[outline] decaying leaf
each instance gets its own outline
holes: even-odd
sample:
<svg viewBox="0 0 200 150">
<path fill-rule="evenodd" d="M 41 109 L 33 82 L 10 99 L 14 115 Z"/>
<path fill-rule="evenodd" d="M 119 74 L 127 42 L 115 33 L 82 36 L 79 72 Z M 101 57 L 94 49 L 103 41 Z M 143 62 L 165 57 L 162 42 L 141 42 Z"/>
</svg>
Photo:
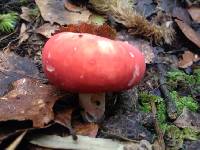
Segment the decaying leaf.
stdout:
<svg viewBox="0 0 200 150">
<path fill-rule="evenodd" d="M 197 22 L 198 23 L 200 23 L 200 8 L 196 7 L 192 7 L 188 9 L 189 12 L 193 20 Z"/>
<path fill-rule="evenodd" d="M 59 26 L 57 25 L 51 25 L 50 23 L 46 23 L 44 24 L 38 28 L 36 29 L 36 33 L 38 33 L 48 38 L 50 38 L 55 31 L 58 30 Z"/>
<path fill-rule="evenodd" d="M 200 114 L 198 113 L 193 112 L 191 111 L 186 108 L 184 108 L 182 114 L 174 121 L 176 122 L 174 122 L 177 127 L 184 128 L 188 127 L 193 129 L 197 131 L 200 131 Z"/>
<path fill-rule="evenodd" d="M 21 18 L 28 22 L 31 22 L 32 20 L 32 19 L 29 14 L 30 14 L 31 10 L 30 8 L 26 7 L 22 6 L 24 7 L 21 7 L 22 13 L 20 16 Z"/>
<path fill-rule="evenodd" d="M 49 21 L 51 24 L 56 23 L 60 24 L 61 25 L 72 24 L 76 24 L 80 22 L 87 22 L 91 13 L 86 9 L 80 11 L 82 12 L 73 12 L 66 10 L 64 6 L 65 4 L 65 0 L 56 1 L 54 0 L 35 0 L 35 1 L 39 8 L 42 16 L 45 21 Z"/>
<path fill-rule="evenodd" d="M 64 5 L 65 9 L 66 9 L 71 12 L 73 12 L 82 13 L 80 12 L 84 9 L 83 8 L 79 7 L 78 6 L 73 4 L 70 2 L 68 1 L 70 0 L 65 0 Z"/>
<path fill-rule="evenodd" d="M 175 19 L 175 20 L 179 27 L 186 37 L 200 48 L 200 35 L 196 32 L 187 24 L 182 21 L 181 21 L 177 19 Z"/>
<path fill-rule="evenodd" d="M 16 80 L 17 80 L 24 77 L 30 76 L 34 78 L 39 78 L 39 72 L 36 66 L 35 65 L 29 58 L 25 57 L 21 57 L 10 52 L 11 53 L 6 53 L 0 52 L 0 96 L 4 95 L 10 88 L 9 84 Z"/>
<path fill-rule="evenodd" d="M 199 60 L 200 60 L 200 57 L 196 54 L 195 54 L 190 51 L 185 51 L 183 55 L 182 54 L 182 59 L 180 59 L 179 63 L 179 67 L 182 68 L 186 68 L 192 65 L 194 61 L 195 62 Z"/>
<path fill-rule="evenodd" d="M 77 137 L 79 138 L 75 141 L 74 141 L 72 136 L 62 137 L 55 135 L 39 135 L 31 140 L 30 143 L 40 146 L 49 148 L 58 149 L 64 149 L 83 150 L 126 150 L 124 149 L 131 150 L 137 150 L 145 148 L 147 150 L 152 150 L 152 148 L 151 144 L 147 141 L 142 140 L 141 142 L 137 143 L 124 143 L 116 141 L 110 140 L 112 139 L 95 138 L 84 136 L 78 135 Z"/>
<path fill-rule="evenodd" d="M 26 30 L 27 30 L 27 28 L 25 24 L 23 23 L 22 23 L 20 31 L 20 33 L 19 38 L 20 36 L 18 44 L 20 45 L 21 43 L 26 41 L 29 37 L 29 35 Z"/>
<path fill-rule="evenodd" d="M 92 137 L 96 137 L 99 127 L 97 124 L 93 123 L 83 123 L 77 122 L 77 123 L 73 125 L 75 131 L 77 135 L 80 135 Z"/>
<path fill-rule="evenodd" d="M 153 134 L 149 131 L 136 120 L 136 118 L 130 116 L 124 115 L 117 115 L 104 122 L 104 126 L 107 130 L 105 133 L 105 135 L 109 135 L 119 137 L 124 137 L 129 139 L 140 140 L 144 139 L 149 141 L 152 142 L 153 142 L 154 138 Z"/>
<path fill-rule="evenodd" d="M 100 26 L 91 24 L 83 23 L 75 25 L 71 24 L 65 27 L 61 27 L 60 29 L 55 32 L 55 34 L 62 32 L 67 32 L 84 33 L 88 33 L 104 37 L 112 39 L 115 39 L 116 33 L 116 31 L 108 25 L 106 24 Z"/>
<path fill-rule="evenodd" d="M 50 85 L 47 85 L 43 84 L 37 80 L 27 78 L 23 78 L 12 83 L 12 90 L 2 97 L 0 97 L 0 121 L 16 120 L 20 121 L 27 120 L 32 120 L 33 124 L 33 127 L 42 127 L 46 124 L 53 120 L 54 116 L 52 109 L 52 108 L 54 104 L 59 98 L 56 88 Z"/>
<path fill-rule="evenodd" d="M 192 21 L 190 15 L 187 10 L 181 7 L 175 7 L 173 10 L 173 14 L 172 12 L 173 17 L 175 17 L 180 20 L 181 20 L 189 25 L 190 25 Z"/>
</svg>

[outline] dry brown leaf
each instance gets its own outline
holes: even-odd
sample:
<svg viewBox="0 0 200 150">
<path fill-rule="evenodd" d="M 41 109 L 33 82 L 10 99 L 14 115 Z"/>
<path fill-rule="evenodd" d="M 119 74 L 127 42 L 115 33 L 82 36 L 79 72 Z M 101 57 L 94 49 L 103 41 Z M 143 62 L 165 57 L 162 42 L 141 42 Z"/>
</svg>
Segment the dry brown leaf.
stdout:
<svg viewBox="0 0 200 150">
<path fill-rule="evenodd" d="M 175 20 L 179 27 L 186 37 L 200 48 L 200 35 L 196 32 L 187 24 L 182 21 L 175 19 Z"/>
<path fill-rule="evenodd" d="M 28 22 L 31 22 L 32 20 L 29 14 L 30 14 L 31 10 L 30 8 L 26 7 L 22 6 L 24 7 L 21 7 L 22 13 L 20 16 L 20 18 L 22 18 L 24 20 Z"/>
<path fill-rule="evenodd" d="M 58 30 L 59 26 L 57 25 L 51 25 L 50 23 L 46 23 L 44 24 L 38 28 L 36 29 L 36 33 L 38 33 L 48 38 L 50 38 L 55 31 Z"/>
<path fill-rule="evenodd" d="M 67 10 L 72 12 L 76 12 L 80 13 L 82 9 L 83 10 L 84 9 L 75 5 L 70 2 L 68 1 L 70 0 L 65 0 L 64 5 L 64 6 Z"/>
<path fill-rule="evenodd" d="M 195 62 L 199 60 L 200 60 L 200 57 L 196 54 L 195 54 L 190 51 L 185 51 L 183 55 L 182 54 L 182 59 L 180 59 L 179 63 L 179 67 L 182 68 L 186 68 L 192 65 L 194 61 Z"/>
<path fill-rule="evenodd" d="M 55 118 L 52 109 L 52 108 L 54 104 L 59 98 L 57 94 L 56 90 L 53 86 L 40 83 L 38 80 L 35 80 L 27 78 L 23 78 L 14 82 L 13 83 L 12 85 L 13 89 L 5 95 L 2 97 L 0 97 L 0 121 L 16 120 L 20 121 L 27 120 L 32 120 L 33 124 L 33 127 L 44 127 L 44 125 L 48 123 Z"/>
<path fill-rule="evenodd" d="M 29 35 L 26 30 L 27 30 L 27 28 L 25 24 L 26 23 L 22 23 L 20 30 L 20 33 L 19 38 L 20 36 L 18 44 L 20 45 L 21 43 L 26 41 L 29 37 Z"/>
<path fill-rule="evenodd" d="M 81 11 L 80 13 L 67 11 L 64 6 L 65 4 L 65 0 L 56 1 L 54 0 L 35 0 L 35 1 L 39 8 L 42 16 L 45 21 L 49 21 L 51 24 L 56 23 L 60 24 L 61 25 L 72 24 L 76 24 L 80 22 L 87 22 L 89 18 L 90 14 L 91 15 L 90 11 L 86 9 L 82 10 Z"/>
<path fill-rule="evenodd" d="M 97 124 L 93 123 L 84 123 L 76 122 L 74 125 L 74 129 L 77 135 L 81 135 L 85 136 L 96 137 L 99 127 Z"/>
<path fill-rule="evenodd" d="M 189 12 L 193 20 L 197 22 L 198 23 L 200 23 L 200 8 L 196 7 L 192 7 L 188 9 Z"/>
</svg>

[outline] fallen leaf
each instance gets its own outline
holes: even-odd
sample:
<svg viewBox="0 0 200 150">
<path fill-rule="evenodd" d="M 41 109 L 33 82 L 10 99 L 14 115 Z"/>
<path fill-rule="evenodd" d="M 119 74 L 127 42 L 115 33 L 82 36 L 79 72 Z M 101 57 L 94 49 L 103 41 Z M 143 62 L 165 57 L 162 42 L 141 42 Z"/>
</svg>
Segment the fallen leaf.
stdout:
<svg viewBox="0 0 200 150">
<path fill-rule="evenodd" d="M 193 112 L 186 108 L 184 108 L 182 114 L 175 120 L 174 124 L 178 127 L 182 128 L 186 128 L 188 127 L 198 131 L 200 131 L 200 114 L 195 112 Z"/>
<path fill-rule="evenodd" d="M 136 0 L 134 8 L 135 6 L 136 10 L 142 13 L 142 16 L 143 14 L 146 18 L 152 16 L 156 11 L 156 4 L 152 1 L 154 0 Z"/>
<path fill-rule="evenodd" d="M 2 97 L 0 97 L 0 121 L 16 120 L 20 121 L 27 120 L 32 120 L 33 124 L 33 127 L 44 127 L 44 125 L 48 123 L 52 120 L 54 119 L 54 114 L 52 110 L 52 108 L 54 104 L 59 98 L 57 94 L 57 90 L 52 86 L 43 84 L 37 80 L 26 78 L 24 78 L 13 82 L 12 87 L 14 88 Z"/>
<path fill-rule="evenodd" d="M 79 135 L 80 135 L 92 137 L 96 137 L 99 127 L 97 124 L 93 123 L 84 123 L 76 122 L 73 126 L 73 128 L 78 136 Z"/>
<path fill-rule="evenodd" d="M 19 41 L 18 44 L 19 46 L 21 43 L 26 41 L 29 37 L 29 35 L 26 30 L 27 30 L 27 28 L 25 24 L 23 22 L 20 29 Z"/>
<path fill-rule="evenodd" d="M 30 14 L 31 10 L 30 8 L 22 6 L 21 8 L 22 12 L 21 16 L 20 14 L 20 18 L 21 18 L 26 21 L 29 22 L 33 21 L 32 20 L 32 19 L 29 14 Z"/>
<path fill-rule="evenodd" d="M 87 22 L 89 18 L 90 14 L 91 15 L 90 11 L 86 9 L 82 10 L 81 11 L 80 13 L 67 11 L 64 6 L 65 4 L 65 0 L 56 1 L 54 0 L 35 0 L 35 1 L 39 8 L 42 16 L 45 21 L 49 21 L 51 24 L 56 23 L 60 24 L 61 25 L 72 24 L 76 24 L 82 22 Z"/>
<path fill-rule="evenodd" d="M 146 150 L 152 150 L 152 148 L 151 144 L 147 141 L 143 140 L 137 143 L 124 143 L 114 140 L 116 141 L 110 140 L 112 139 L 94 138 L 85 136 L 77 135 L 78 139 L 75 141 L 72 136 L 62 137 L 55 135 L 38 135 L 29 142 L 31 143 L 40 146 L 49 148 L 58 149 L 64 149 L 83 150 L 126 150 L 124 149 L 131 150 L 135 150 L 144 149 L 144 146 Z"/>
<path fill-rule="evenodd" d="M 96 35 L 104 37 L 111 39 L 115 39 L 116 33 L 116 31 L 108 25 L 106 24 L 100 26 L 92 24 L 82 23 L 80 24 L 76 24 L 78 25 L 71 24 L 65 27 L 61 27 L 60 29 L 55 32 L 55 34 L 62 32 L 68 32 L 83 33 L 87 33 Z"/>
<path fill-rule="evenodd" d="M 197 61 L 200 60 L 200 57 L 196 54 L 195 54 L 190 51 L 185 51 L 183 55 L 182 54 L 182 59 L 179 60 L 179 67 L 182 68 L 186 68 L 192 65 L 194 61 L 195 62 Z"/>
<path fill-rule="evenodd" d="M 81 13 L 81 10 L 83 10 L 83 8 L 79 7 L 78 6 L 73 4 L 70 2 L 68 1 L 70 0 L 65 0 L 64 5 L 64 6 L 68 11 L 73 12 Z"/>
<path fill-rule="evenodd" d="M 27 76 L 35 78 L 39 78 L 40 74 L 37 67 L 35 65 L 30 58 L 25 57 L 21 57 L 11 52 L 10 53 L 6 53 L 0 52 L 0 90 L 0 96 L 4 95 L 10 89 L 10 85 L 12 82 L 21 78 L 27 77 Z"/>
<path fill-rule="evenodd" d="M 186 37 L 200 48 L 200 35 L 196 32 L 187 24 L 182 21 L 175 19 L 175 20 L 179 27 Z"/>
<path fill-rule="evenodd" d="M 198 7 L 192 7 L 188 9 L 189 12 L 193 20 L 197 22 L 198 23 L 200 23 L 200 8 Z"/>
<path fill-rule="evenodd" d="M 57 25 L 51 25 L 50 23 L 46 23 L 40 26 L 40 27 L 36 29 L 36 33 L 38 33 L 46 37 L 46 38 L 50 38 L 55 31 L 58 30 L 59 26 Z"/>
<path fill-rule="evenodd" d="M 117 137 L 122 137 L 134 140 L 140 140 L 144 139 L 149 141 L 152 142 L 154 141 L 154 135 L 143 126 L 136 120 L 136 116 L 130 117 L 132 116 L 122 115 L 117 115 L 112 117 L 108 120 L 106 121 L 104 121 L 103 125 L 107 130 L 105 133 L 105 135 L 109 135 L 113 136 L 113 135 Z"/>
<path fill-rule="evenodd" d="M 176 7 L 174 8 L 172 13 L 173 17 L 175 17 L 180 20 L 181 20 L 189 25 L 190 25 L 192 20 L 191 19 L 190 15 L 187 10 L 181 7 Z"/>
</svg>

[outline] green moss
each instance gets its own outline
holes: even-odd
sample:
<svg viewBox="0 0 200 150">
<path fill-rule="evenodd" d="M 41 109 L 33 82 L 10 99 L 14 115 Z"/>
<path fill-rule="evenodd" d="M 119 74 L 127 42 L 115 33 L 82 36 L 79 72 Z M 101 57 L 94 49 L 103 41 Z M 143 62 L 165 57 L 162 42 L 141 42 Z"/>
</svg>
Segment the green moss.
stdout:
<svg viewBox="0 0 200 150">
<path fill-rule="evenodd" d="M 142 92 L 139 94 L 140 104 L 140 110 L 144 112 L 151 112 L 151 101 L 154 101 L 156 105 L 157 110 L 157 114 L 156 115 L 158 121 L 161 128 L 161 129 L 165 130 L 166 126 L 167 128 L 166 119 L 166 107 L 164 101 L 161 97 L 151 94 L 150 94 L 146 92 Z"/>
<path fill-rule="evenodd" d="M 19 18 L 17 13 L 11 12 L 13 13 L 1 14 L 0 15 L 0 32 L 6 32 L 8 33 L 13 31 L 16 25 L 16 23 L 18 19 Z"/>
<path fill-rule="evenodd" d="M 196 111 L 198 110 L 199 106 L 197 102 L 190 96 L 179 96 L 177 92 L 175 91 L 170 92 L 171 95 L 173 100 L 174 100 L 177 107 L 178 113 L 179 114 L 181 113 L 184 107 L 186 107 L 190 110 L 195 112 Z"/>
</svg>

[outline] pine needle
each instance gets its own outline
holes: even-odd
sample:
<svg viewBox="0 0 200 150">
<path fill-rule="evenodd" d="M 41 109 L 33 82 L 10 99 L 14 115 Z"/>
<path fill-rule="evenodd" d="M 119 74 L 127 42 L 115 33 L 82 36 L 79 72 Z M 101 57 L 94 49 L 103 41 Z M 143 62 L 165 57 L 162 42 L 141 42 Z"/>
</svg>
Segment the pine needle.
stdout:
<svg viewBox="0 0 200 150">
<path fill-rule="evenodd" d="M 11 12 L 13 13 L 1 14 L 0 15 L 0 32 L 10 32 L 14 30 L 16 23 L 16 22 L 18 18 L 18 14 L 16 13 L 15 13 Z"/>
</svg>

